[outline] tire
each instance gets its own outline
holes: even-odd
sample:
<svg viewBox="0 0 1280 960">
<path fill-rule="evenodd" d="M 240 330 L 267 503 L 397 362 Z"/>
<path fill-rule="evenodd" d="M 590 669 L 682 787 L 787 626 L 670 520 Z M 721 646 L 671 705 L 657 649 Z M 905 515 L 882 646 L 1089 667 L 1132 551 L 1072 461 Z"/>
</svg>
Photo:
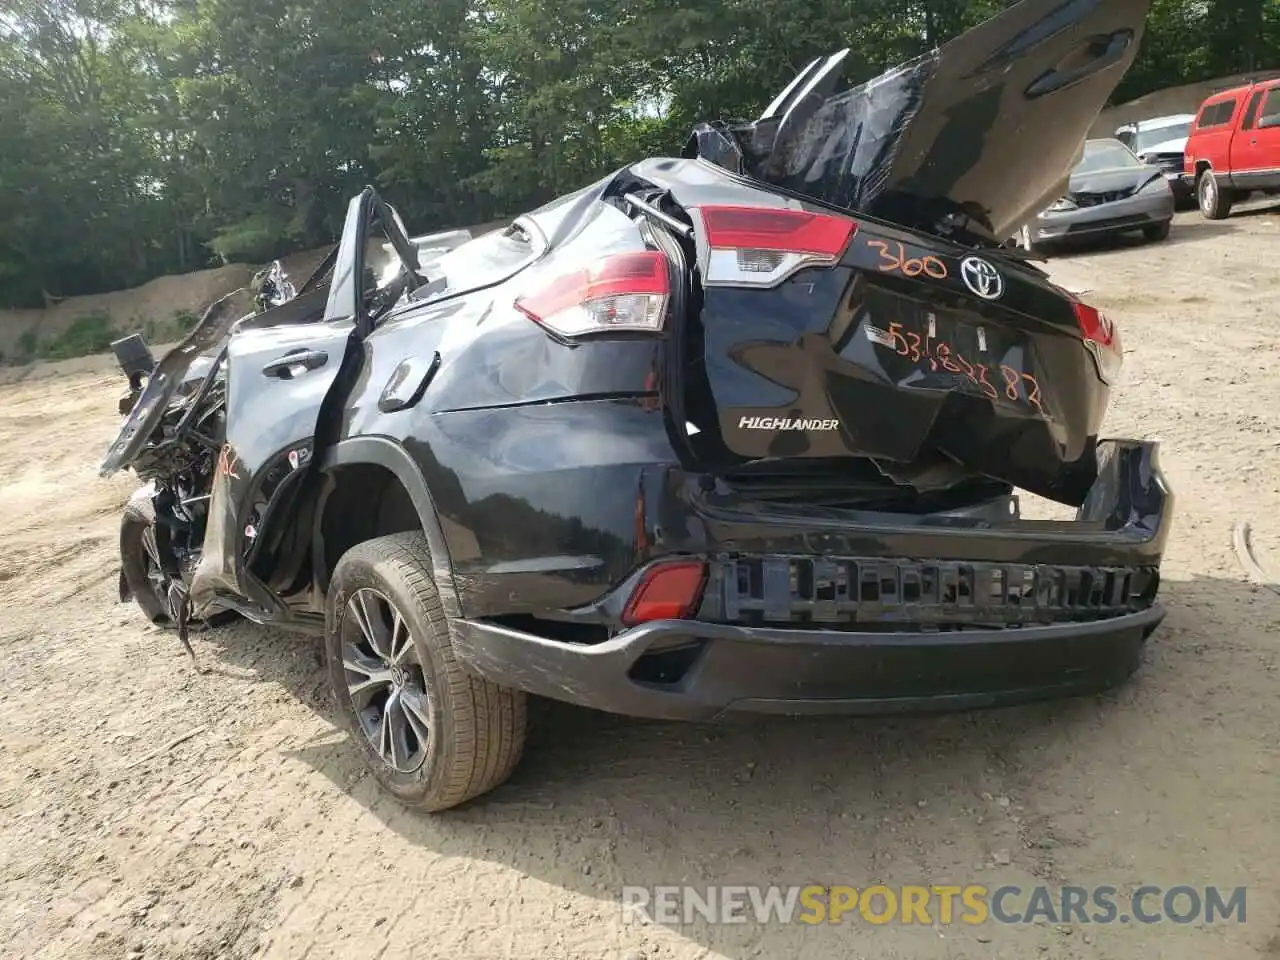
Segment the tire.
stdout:
<svg viewBox="0 0 1280 960">
<path fill-rule="evenodd" d="M 451 808 L 492 790 L 507 779 L 520 760 L 526 736 L 527 698 L 523 692 L 504 688 L 467 673 L 453 655 L 448 622 L 432 577 L 430 555 L 422 532 L 394 534 L 358 544 L 341 557 L 333 575 L 326 602 L 325 653 L 331 688 L 338 710 L 368 769 L 384 788 L 408 807 L 432 813 Z"/>
<path fill-rule="evenodd" d="M 1234 198 L 1229 190 L 1222 188 L 1212 170 L 1205 170 L 1197 181 L 1197 200 L 1201 213 L 1206 219 L 1215 220 L 1226 219 L 1230 214 Z"/>
<path fill-rule="evenodd" d="M 155 525 L 155 516 L 149 489 L 145 486 L 136 491 L 126 505 L 122 516 L 120 545 L 122 578 L 132 598 L 150 622 L 157 625 L 177 626 L 169 612 L 169 605 L 162 582 L 165 578 L 155 575 L 156 565 L 148 548 L 148 535 Z M 192 626 L 217 627 L 237 619 L 238 615 L 230 611 L 220 611 L 203 620 L 193 618 L 190 622 Z"/>
<path fill-rule="evenodd" d="M 1186 187 L 1175 191 L 1175 211 L 1184 211 L 1197 208 L 1198 204 L 1196 195 L 1196 191 L 1194 187 Z"/>
<path fill-rule="evenodd" d="M 1143 228 L 1143 235 L 1146 240 L 1150 242 L 1158 242 L 1166 240 L 1170 236 L 1172 221 L 1170 220 Z"/>
<path fill-rule="evenodd" d="M 160 593 L 157 585 L 149 574 L 149 556 L 146 544 L 147 533 L 153 529 L 155 523 L 154 510 L 144 487 L 135 493 L 126 505 L 122 518 L 120 548 L 123 579 L 134 601 L 152 624 L 166 624 L 171 622 L 166 599 Z"/>
</svg>

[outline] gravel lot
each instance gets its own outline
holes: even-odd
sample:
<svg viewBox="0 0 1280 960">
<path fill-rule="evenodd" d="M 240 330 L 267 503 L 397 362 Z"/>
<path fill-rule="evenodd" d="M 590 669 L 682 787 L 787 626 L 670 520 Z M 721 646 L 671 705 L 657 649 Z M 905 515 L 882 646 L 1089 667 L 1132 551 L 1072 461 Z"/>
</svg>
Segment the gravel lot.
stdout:
<svg viewBox="0 0 1280 960">
<path fill-rule="evenodd" d="M 713 728 L 640 722 L 542 704 L 525 761 L 511 782 L 473 807 L 432 818 L 410 814 L 378 794 L 332 719 L 315 646 L 246 624 L 199 637 L 196 651 L 215 672 L 196 676 L 174 637 L 146 626 L 133 606 L 115 603 L 117 516 L 131 483 L 98 481 L 95 466 L 115 430 L 119 378 L 103 368 L 0 386 L 0 882 L 0 954 L 44 958 L 592 958 L 1035 958 L 1280 958 L 1280 711 L 1280 596 L 1250 583 L 1232 549 L 1232 524 L 1251 520 L 1261 561 L 1280 572 L 1280 213 L 1273 205 L 1213 224 L 1183 213 L 1166 244 L 1125 243 L 1052 260 L 1053 274 L 1120 320 L 1128 353 L 1126 381 L 1112 405 L 1111 434 L 1158 437 L 1179 504 L 1162 594 L 1171 610 L 1134 682 L 1107 696 L 1016 709 L 923 719 L 771 721 Z M 1246 924 L 872 926 L 853 915 L 841 926 L 623 924 L 618 904 L 623 884 L 910 884 L 1249 885 Z M 148 760 L 148 755 L 193 729 L 197 734 Z"/>
</svg>

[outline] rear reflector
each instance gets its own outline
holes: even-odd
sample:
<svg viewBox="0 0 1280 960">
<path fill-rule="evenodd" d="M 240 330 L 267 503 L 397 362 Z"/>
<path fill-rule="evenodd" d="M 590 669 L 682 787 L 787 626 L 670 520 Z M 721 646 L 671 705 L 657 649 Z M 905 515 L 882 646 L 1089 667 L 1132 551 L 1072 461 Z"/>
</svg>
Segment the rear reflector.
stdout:
<svg viewBox="0 0 1280 960">
<path fill-rule="evenodd" d="M 662 329 L 670 290 L 667 259 L 657 250 L 608 255 L 581 270 L 555 278 L 540 290 L 520 297 L 514 303 L 515 308 L 554 333 L 567 338 L 614 331 L 655 332 Z"/>
<path fill-rule="evenodd" d="M 622 615 L 623 622 L 629 626 L 657 620 L 688 618 L 694 613 L 700 601 L 706 574 L 706 565 L 699 562 L 670 562 L 656 564 L 646 572 L 631 596 Z"/>
<path fill-rule="evenodd" d="M 1103 346 L 1110 346 L 1116 334 L 1114 326 L 1108 318 L 1094 307 L 1077 301 L 1073 306 L 1082 335 L 1087 339 L 1092 340 Z"/>
<path fill-rule="evenodd" d="M 1108 384 L 1114 383 L 1118 378 L 1123 362 L 1123 353 L 1118 329 L 1107 316 L 1088 304 L 1076 301 L 1072 305 L 1085 346 L 1094 357 L 1101 379 Z"/>
<path fill-rule="evenodd" d="M 698 209 L 710 254 L 703 268 L 704 285 L 774 286 L 804 267 L 829 265 L 838 261 L 857 229 L 857 223 L 843 216 L 801 210 L 734 206 L 707 206 Z"/>
</svg>

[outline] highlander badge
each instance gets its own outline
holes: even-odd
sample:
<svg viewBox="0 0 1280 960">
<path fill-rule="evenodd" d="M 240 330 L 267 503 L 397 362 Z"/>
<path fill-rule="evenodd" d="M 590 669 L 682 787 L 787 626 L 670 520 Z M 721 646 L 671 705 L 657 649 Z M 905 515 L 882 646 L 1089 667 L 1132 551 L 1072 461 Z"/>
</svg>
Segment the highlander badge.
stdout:
<svg viewBox="0 0 1280 960">
<path fill-rule="evenodd" d="M 759 430 L 775 430 L 833 431 L 839 428 L 839 421 L 834 419 L 794 419 L 742 416 L 738 425 L 740 429 Z"/>
</svg>

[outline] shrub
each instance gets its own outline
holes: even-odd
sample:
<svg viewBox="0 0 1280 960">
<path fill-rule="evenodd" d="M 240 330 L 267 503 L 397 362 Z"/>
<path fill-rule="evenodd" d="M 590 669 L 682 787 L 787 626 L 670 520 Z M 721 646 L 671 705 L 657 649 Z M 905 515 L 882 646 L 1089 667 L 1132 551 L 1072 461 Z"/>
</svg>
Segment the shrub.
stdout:
<svg viewBox="0 0 1280 960">
<path fill-rule="evenodd" d="M 102 310 L 76 318 L 68 328 L 44 345 L 38 353 L 46 359 L 58 360 L 89 355 L 108 351 L 112 341 L 118 337 L 110 315 Z"/>
<path fill-rule="evenodd" d="M 18 354 L 15 358 L 17 362 L 22 363 L 28 362 L 35 357 L 38 344 L 34 330 L 27 330 L 18 338 L 17 347 Z"/>
</svg>

